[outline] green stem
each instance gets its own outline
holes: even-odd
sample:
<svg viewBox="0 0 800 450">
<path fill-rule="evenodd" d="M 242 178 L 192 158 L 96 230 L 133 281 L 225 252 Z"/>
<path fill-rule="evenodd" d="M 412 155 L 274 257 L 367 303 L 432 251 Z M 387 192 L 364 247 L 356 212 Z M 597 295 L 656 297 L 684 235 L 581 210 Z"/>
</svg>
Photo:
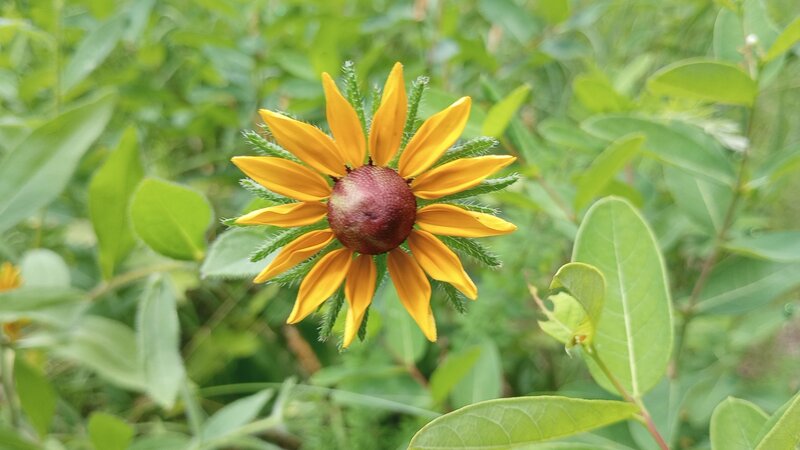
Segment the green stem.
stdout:
<svg viewBox="0 0 800 450">
<path fill-rule="evenodd" d="M 186 413 L 188 423 L 193 435 L 199 438 L 202 429 L 203 413 L 194 395 L 194 392 L 190 385 L 190 381 L 186 378 L 181 389 L 181 396 L 183 400 L 185 413 Z"/>
<path fill-rule="evenodd" d="M 174 261 L 170 261 L 117 275 L 106 282 L 102 282 L 88 293 L 89 300 L 95 300 L 110 292 L 130 283 L 146 277 L 152 274 L 162 272 L 166 272 L 178 269 L 190 267 L 185 263 Z"/>
<path fill-rule="evenodd" d="M 0 375 L 2 378 L 2 384 L 3 394 L 9 407 L 11 423 L 14 428 L 19 429 L 21 422 L 21 415 L 16 403 L 17 396 L 15 389 L 11 370 L 11 366 L 8 362 L 7 353 L 10 357 L 12 362 L 15 355 L 13 350 L 8 346 L 6 342 L 0 342 Z"/>
</svg>

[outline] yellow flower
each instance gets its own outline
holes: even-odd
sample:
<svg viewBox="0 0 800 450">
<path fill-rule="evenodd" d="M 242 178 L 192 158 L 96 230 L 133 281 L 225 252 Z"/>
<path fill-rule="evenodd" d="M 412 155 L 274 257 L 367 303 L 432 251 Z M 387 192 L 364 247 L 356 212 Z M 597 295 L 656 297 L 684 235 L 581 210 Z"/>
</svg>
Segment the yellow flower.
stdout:
<svg viewBox="0 0 800 450">
<path fill-rule="evenodd" d="M 19 270 L 9 262 L 4 262 L 0 267 L 0 292 L 13 290 L 21 286 L 22 282 L 21 276 Z M 3 324 L 3 329 L 5 333 L 12 342 L 18 339 L 22 328 L 29 323 L 29 320 L 23 319 Z"/>
<path fill-rule="evenodd" d="M 492 174 L 513 162 L 515 157 L 491 155 L 459 159 L 433 167 L 458 138 L 466 126 L 472 99 L 464 97 L 426 120 L 409 140 L 397 161 L 397 168 L 390 167 L 401 146 L 408 107 L 401 63 L 396 63 L 386 81 L 379 106 L 366 137 L 356 111 L 326 72 L 322 75 L 328 121 L 332 137 L 315 127 L 268 110 L 259 111 L 278 144 L 293 154 L 301 163 L 270 156 L 236 157 L 232 160 L 245 174 L 269 190 L 298 201 L 253 211 L 237 219 L 238 224 L 267 225 L 293 227 L 309 225 L 327 219 L 328 228 L 307 232 L 286 245 L 253 281 L 263 283 L 317 254 L 334 241 L 341 245 L 318 259 L 302 281 L 294 307 L 287 322 L 296 323 L 308 316 L 344 284 L 344 294 L 348 303 L 343 344 L 347 347 L 356 335 L 374 294 L 377 274 L 374 256 L 387 253 L 387 268 L 401 302 L 430 341 L 436 341 L 436 327 L 430 303 L 431 288 L 428 277 L 451 284 L 470 299 L 477 299 L 477 288 L 463 268 L 458 256 L 436 236 L 484 237 L 510 233 L 516 229 L 514 225 L 491 215 L 465 209 L 455 205 L 434 203 L 418 208 L 417 199 L 433 200 L 475 187 Z M 410 253 L 400 247 L 406 241 Z"/>
</svg>

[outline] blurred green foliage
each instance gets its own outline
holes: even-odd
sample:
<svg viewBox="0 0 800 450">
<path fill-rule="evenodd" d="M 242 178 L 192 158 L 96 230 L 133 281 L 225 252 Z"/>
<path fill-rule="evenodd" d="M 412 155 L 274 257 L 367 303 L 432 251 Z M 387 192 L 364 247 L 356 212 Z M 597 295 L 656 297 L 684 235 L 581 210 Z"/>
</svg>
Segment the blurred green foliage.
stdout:
<svg viewBox="0 0 800 450">
<path fill-rule="evenodd" d="M 0 259 L 20 266 L 25 287 L 0 294 L 0 323 L 28 320 L 19 338 L 2 341 L 3 404 L 0 443 L 11 448 L 143 449 L 216 448 L 403 449 L 417 430 L 443 411 L 502 396 L 550 393 L 601 399 L 613 398 L 593 382 L 584 363 L 542 332 L 525 280 L 544 288 L 569 257 L 581 219 L 594 199 L 611 194 L 630 200 L 652 226 L 666 263 L 676 323 L 675 349 L 666 377 L 644 398 L 660 430 L 674 449 L 710 448 L 709 422 L 715 407 L 729 396 L 743 397 L 771 414 L 800 388 L 800 252 L 800 126 L 800 60 L 797 0 L 537 0 L 414 1 L 350 0 L 311 1 L 271 0 L 10 0 L 0 3 Z M 249 230 L 229 230 L 213 218 L 230 218 L 253 206 L 229 158 L 252 152 L 240 132 L 259 128 L 258 107 L 283 110 L 314 124 L 325 123 L 321 71 L 338 74 L 345 60 L 354 60 L 364 93 L 381 84 L 395 60 L 404 62 L 406 77 L 431 76 L 419 114 L 425 118 L 464 94 L 475 101 L 465 139 L 485 134 L 501 139 L 502 151 L 516 155 L 522 179 L 505 192 L 482 198 L 520 227 L 515 234 L 490 240 L 489 247 L 505 262 L 500 270 L 484 270 L 464 259 L 481 292 L 464 315 L 449 307 L 444 292 L 433 293 L 440 342 L 429 345 L 390 290 L 382 290 L 370 312 L 366 339 L 342 354 L 334 341 L 319 343 L 313 319 L 294 327 L 284 325 L 296 291 L 228 278 L 257 270 L 228 249 L 259 244 L 264 236 Z M 651 448 L 654 444 L 640 423 L 621 423 L 582 436 L 591 448 Z M 165 196 L 161 207 L 186 219 L 185 241 L 166 246 L 155 238 L 181 224 L 158 219 L 149 198 Z"/>
</svg>

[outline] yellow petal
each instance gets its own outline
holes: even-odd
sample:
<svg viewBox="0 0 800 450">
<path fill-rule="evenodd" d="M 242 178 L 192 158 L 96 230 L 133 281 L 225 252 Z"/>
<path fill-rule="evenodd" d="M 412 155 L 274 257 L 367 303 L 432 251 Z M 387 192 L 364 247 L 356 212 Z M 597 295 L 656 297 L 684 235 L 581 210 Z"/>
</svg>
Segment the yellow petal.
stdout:
<svg viewBox="0 0 800 450">
<path fill-rule="evenodd" d="M 470 97 L 462 97 L 444 110 L 432 116 L 425 121 L 408 143 L 399 160 L 398 170 L 400 175 L 405 178 L 414 177 L 431 167 L 449 147 L 453 145 L 462 133 L 466 125 L 470 113 L 471 101 Z"/>
<path fill-rule="evenodd" d="M 399 148 L 401 142 L 407 114 L 407 100 L 403 77 L 403 66 L 398 62 L 394 66 L 385 84 L 381 99 L 381 103 L 373 119 L 369 137 L 370 153 L 375 164 L 381 166 L 386 166 L 392 159 Z"/>
<path fill-rule="evenodd" d="M 408 244 L 414 257 L 427 274 L 434 279 L 452 284 L 467 297 L 473 300 L 477 299 L 477 288 L 463 268 L 458 256 L 436 237 L 425 231 L 414 229 L 408 238 Z"/>
<path fill-rule="evenodd" d="M 349 307 L 347 312 L 344 335 L 343 347 L 347 348 L 355 337 L 359 330 L 365 313 L 372 300 L 375 291 L 376 281 L 376 268 L 372 256 L 363 254 L 357 257 L 353 260 L 347 275 L 347 280 L 345 284 L 345 296 L 348 302 Z"/>
<path fill-rule="evenodd" d="M 19 270 L 15 266 L 8 262 L 4 262 L 0 267 L 0 292 L 10 290 L 17 288 L 21 285 L 21 278 Z"/>
<path fill-rule="evenodd" d="M 262 283 L 283 272 L 303 261 L 309 258 L 321 250 L 333 240 L 334 235 L 331 229 L 323 229 L 309 232 L 299 237 L 282 248 L 280 251 L 270 263 L 254 280 L 255 283 Z"/>
<path fill-rule="evenodd" d="M 281 227 L 293 227 L 307 225 L 317 222 L 322 219 L 327 215 L 327 205 L 319 202 L 300 202 L 280 205 L 259 209 L 246 214 L 236 219 L 236 224 L 249 225 L 271 225 Z"/>
<path fill-rule="evenodd" d="M 335 176 L 342 176 L 346 175 L 345 163 L 336 146 L 329 136 L 317 128 L 309 124 L 295 120 L 280 114 L 262 108 L 259 112 L 262 118 L 267 124 L 271 132 L 279 144 L 291 152 L 302 161 L 318 171 L 325 174 Z"/>
<path fill-rule="evenodd" d="M 301 283 L 296 301 L 287 322 L 291 324 L 299 322 L 314 311 L 338 289 L 347 274 L 351 264 L 353 252 L 346 247 L 333 251 L 322 257 L 309 272 Z"/>
<path fill-rule="evenodd" d="M 339 151 L 349 165 L 354 168 L 362 166 L 366 155 L 366 146 L 364 133 L 358 116 L 352 105 L 342 96 L 335 83 L 328 73 L 322 73 L 323 84 L 326 100 L 326 112 L 328 123 Z"/>
<path fill-rule="evenodd" d="M 466 190 L 479 184 L 490 175 L 513 162 L 516 158 L 511 156 L 489 155 L 480 157 L 459 159 L 442 165 L 426 172 L 415 178 L 411 184 L 412 190 L 417 197 L 425 199 L 434 199 Z"/>
<path fill-rule="evenodd" d="M 470 211 L 453 205 L 443 204 L 434 204 L 422 208 L 417 211 L 416 222 L 420 228 L 431 233 L 439 235 L 466 237 L 481 237 L 501 235 L 510 233 L 516 230 L 516 226 L 504 220 L 488 214 Z"/>
<path fill-rule="evenodd" d="M 266 157 L 241 156 L 232 158 L 232 162 L 248 176 L 271 191 L 302 201 L 316 201 L 324 199 L 330 196 L 331 188 L 323 177 L 311 170 L 297 163 L 280 158 Z"/>
<path fill-rule="evenodd" d="M 418 325 L 428 340 L 435 342 L 437 338 L 436 326 L 430 304 L 431 288 L 427 278 L 413 256 L 398 248 L 388 253 L 387 266 L 389 273 L 402 304 Z"/>
</svg>

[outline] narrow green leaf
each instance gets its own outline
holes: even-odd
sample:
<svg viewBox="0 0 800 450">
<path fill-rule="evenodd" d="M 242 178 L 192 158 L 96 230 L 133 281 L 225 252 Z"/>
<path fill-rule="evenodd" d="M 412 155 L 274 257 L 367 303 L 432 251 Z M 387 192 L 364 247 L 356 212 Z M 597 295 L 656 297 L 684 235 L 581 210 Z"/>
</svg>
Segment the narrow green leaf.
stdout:
<svg viewBox="0 0 800 450">
<path fill-rule="evenodd" d="M 457 353 L 450 353 L 438 366 L 431 376 L 429 386 L 433 404 L 438 405 L 444 402 L 452 390 L 469 372 L 474 366 L 478 360 L 481 354 L 481 347 L 473 347 L 465 351 Z"/>
<path fill-rule="evenodd" d="M 590 208 L 579 228 L 573 252 L 573 260 L 593 265 L 605 276 L 606 286 L 604 309 L 597 328 L 595 343 L 598 352 L 610 370 L 634 397 L 639 398 L 658 383 L 666 370 L 671 351 L 673 335 L 671 301 L 667 286 L 666 269 L 655 237 L 643 217 L 628 201 L 610 197 L 598 201 Z M 599 384 L 610 392 L 617 391 L 593 361 L 587 360 L 592 375 Z"/>
<path fill-rule="evenodd" d="M 102 412 L 93 412 L 89 418 L 87 427 L 90 438 L 93 445 L 96 450 L 126 450 L 132 441 L 134 434 L 134 428 L 123 420 L 115 416 Z"/>
<path fill-rule="evenodd" d="M 752 105 L 758 90 L 757 84 L 746 72 L 736 65 L 717 61 L 693 59 L 678 62 L 661 69 L 649 78 L 648 83 L 649 90 L 656 94 L 681 97 L 698 100 L 703 100 L 721 103 L 747 106 Z"/>
<path fill-rule="evenodd" d="M 242 135 L 252 148 L 263 156 L 267 156 L 280 158 L 290 160 L 296 162 L 300 162 L 297 158 L 274 142 L 269 141 L 256 131 L 252 130 L 247 130 L 242 132 Z"/>
<path fill-rule="evenodd" d="M 505 189 L 518 181 L 521 177 L 517 174 L 513 174 L 505 177 L 489 179 L 485 180 L 478 185 L 474 187 L 460 192 L 436 199 L 435 203 L 440 203 L 472 197 L 498 191 Z"/>
<path fill-rule="evenodd" d="M 364 99 L 359 84 L 358 77 L 356 72 L 355 65 L 352 61 L 346 61 L 343 65 L 342 70 L 343 78 L 345 85 L 345 92 L 348 100 L 354 108 L 361 124 L 362 128 L 366 136 L 366 119 L 364 109 Z"/>
<path fill-rule="evenodd" d="M 256 182 L 248 178 L 244 178 L 240 180 L 240 185 L 254 195 L 262 199 L 279 204 L 295 203 L 296 200 L 275 193 L 267 189 Z"/>
<path fill-rule="evenodd" d="M 185 372 L 179 349 L 180 341 L 180 332 L 175 295 L 172 287 L 163 275 L 157 275 L 150 280 L 140 300 L 137 314 L 136 329 L 138 344 L 141 351 L 141 359 L 148 393 L 162 408 L 171 409 L 184 380 Z"/>
<path fill-rule="evenodd" d="M 765 424 L 766 430 L 762 429 L 759 433 L 764 435 L 754 450 L 795 450 L 800 443 L 800 393 L 798 393 L 778 410 Z"/>
<path fill-rule="evenodd" d="M 710 236 L 716 235 L 723 227 L 727 210 L 733 198 L 733 191 L 730 186 L 708 178 L 700 177 L 677 168 L 671 167 L 664 167 L 664 174 L 666 185 L 679 209 Z"/>
<path fill-rule="evenodd" d="M 62 327 L 70 326 L 75 319 L 89 306 L 85 293 L 77 290 L 63 287 L 32 287 L 24 286 L 17 289 L 0 292 L 0 322 L 10 322 L 22 319 L 28 319 Z"/>
<path fill-rule="evenodd" d="M 578 434 L 631 418 L 637 411 L 637 407 L 629 403 L 614 401 L 577 399 L 553 396 L 537 396 L 492 400 L 468 406 L 435 419 L 424 427 L 413 437 L 409 446 L 409 450 L 454 450 L 461 449 L 480 450 L 521 448 L 535 443 Z"/>
<path fill-rule="evenodd" d="M 106 21 L 86 35 L 79 44 L 65 68 L 61 77 L 61 87 L 64 92 L 68 91 L 84 79 L 101 64 L 116 46 L 124 31 L 125 18 L 123 14 L 118 14 Z"/>
<path fill-rule="evenodd" d="M 185 186 L 147 177 L 139 186 L 134 195 L 131 206 L 131 215 L 134 228 L 141 239 L 155 251 L 171 258 L 186 260 L 200 260 L 204 257 L 205 247 L 205 232 L 213 220 L 213 213 L 210 205 L 203 195 Z"/>
<path fill-rule="evenodd" d="M 252 277 L 259 273 L 265 266 L 265 262 L 253 262 L 249 259 L 254 250 L 260 246 L 265 238 L 263 230 L 252 228 L 235 228 L 220 234 L 211 246 L 207 255 L 200 269 L 201 276 L 205 278 L 210 277 L 217 277 L 229 279 L 248 278 Z"/>
<path fill-rule="evenodd" d="M 450 393 L 451 404 L 455 407 L 460 407 L 483 401 L 497 398 L 502 395 L 502 363 L 499 351 L 494 342 L 487 340 L 480 344 L 481 352 L 478 360 L 467 373 L 456 385 Z"/>
<path fill-rule="evenodd" d="M 31 366 L 22 358 L 18 357 L 15 361 L 14 368 L 14 378 L 21 406 L 39 436 L 44 437 L 48 433 L 56 408 L 57 394 L 47 378 L 40 370 Z"/>
<path fill-rule="evenodd" d="M 63 258 L 53 251 L 46 249 L 32 249 L 25 253 L 19 263 L 19 267 L 22 278 L 26 287 L 48 288 L 69 288 L 71 284 L 71 280 L 69 268 Z"/>
<path fill-rule="evenodd" d="M 438 237 L 446 244 L 460 254 L 468 256 L 479 263 L 487 266 L 496 268 L 502 266 L 502 262 L 497 255 L 493 253 L 480 243 L 470 238 L 443 236 Z"/>
<path fill-rule="evenodd" d="M 401 150 L 395 158 L 399 158 L 399 155 L 405 147 L 415 131 L 418 120 L 418 114 L 419 106 L 429 82 L 429 78 L 424 76 L 420 76 L 413 82 L 411 92 L 408 98 L 408 109 L 406 121 L 404 126 L 402 139 L 400 148 Z"/>
<path fill-rule="evenodd" d="M 436 166 L 444 164 L 448 162 L 463 158 L 482 156 L 488 154 L 490 150 L 497 146 L 499 143 L 498 139 L 487 137 L 477 137 L 449 150 L 437 161 Z"/>
<path fill-rule="evenodd" d="M 203 426 L 200 437 L 202 443 L 223 438 L 234 433 L 241 427 L 249 423 L 255 419 L 273 394 L 273 390 L 265 390 L 255 394 L 235 401 L 225 406 L 208 419 Z"/>
<path fill-rule="evenodd" d="M 102 132 L 111 117 L 115 100 L 114 95 L 107 92 L 87 103 L 63 113 L 36 129 L 0 162 L 0 232 L 4 231 L 30 216 L 53 201 L 65 188 L 83 155 Z"/>
<path fill-rule="evenodd" d="M 112 153 L 95 173 L 89 185 L 89 214 L 97 236 L 99 249 L 98 256 L 103 277 L 107 279 L 114 275 L 117 266 L 134 247 L 135 239 L 128 214 L 131 197 L 144 175 L 144 171 L 139 157 L 138 142 L 135 129 L 129 126 L 124 132 L 116 150 Z"/>
<path fill-rule="evenodd" d="M 482 125 L 482 134 L 492 137 L 499 138 L 503 135 L 510 122 L 529 96 L 531 89 L 530 85 L 524 84 L 515 89 L 504 98 L 495 104 L 490 108 Z"/>
<path fill-rule="evenodd" d="M 763 62 L 768 62 L 778 57 L 790 49 L 800 41 L 800 17 L 797 17 L 784 29 L 763 57 Z"/>
<path fill-rule="evenodd" d="M 755 236 L 747 237 L 740 237 L 729 242 L 724 246 L 730 251 L 748 256 L 751 256 L 777 262 L 800 262 L 800 231 L 774 231 L 759 234 Z"/>
<path fill-rule="evenodd" d="M 737 63 L 743 60 L 743 56 L 740 50 L 745 46 L 745 40 L 742 23 L 740 17 L 734 12 L 726 8 L 721 8 L 719 12 L 714 26 L 713 37 L 713 46 L 715 58 L 731 62 Z"/>
<path fill-rule="evenodd" d="M 427 346 L 427 341 L 417 325 L 402 305 L 393 286 L 386 286 L 382 293 L 385 318 L 392 325 L 385 328 L 384 341 L 390 353 L 398 360 L 406 365 L 413 365 L 424 356 Z"/>
<path fill-rule="evenodd" d="M 577 190 L 574 203 L 575 209 L 579 210 L 588 204 L 592 199 L 606 188 L 616 175 L 639 151 L 646 138 L 642 135 L 627 135 L 614 141 L 599 155 L 595 159 L 579 179 L 577 183 Z"/>
<path fill-rule="evenodd" d="M 758 442 L 757 438 L 760 430 L 769 418 L 759 407 L 747 401 L 731 397 L 729 397 L 716 407 L 711 418 L 710 431 L 712 450 L 754 450 Z"/>
</svg>

